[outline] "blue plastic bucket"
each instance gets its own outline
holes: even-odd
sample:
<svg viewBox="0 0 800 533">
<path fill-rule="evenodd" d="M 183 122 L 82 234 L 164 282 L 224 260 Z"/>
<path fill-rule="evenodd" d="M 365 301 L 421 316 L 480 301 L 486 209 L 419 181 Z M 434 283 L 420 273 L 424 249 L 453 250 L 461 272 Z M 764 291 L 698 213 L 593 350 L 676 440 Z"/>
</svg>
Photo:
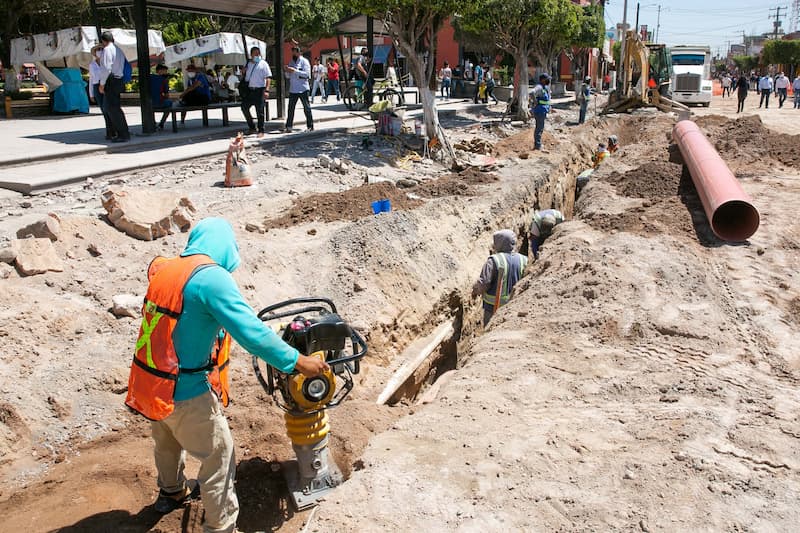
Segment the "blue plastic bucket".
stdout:
<svg viewBox="0 0 800 533">
<path fill-rule="evenodd" d="M 378 215 L 381 211 L 382 201 L 378 200 L 379 201 L 375 201 L 371 202 L 371 206 L 374 214 Z"/>
<path fill-rule="evenodd" d="M 381 199 L 380 202 L 380 211 L 383 212 L 390 212 L 391 210 L 391 200 L 389 199 Z"/>
</svg>

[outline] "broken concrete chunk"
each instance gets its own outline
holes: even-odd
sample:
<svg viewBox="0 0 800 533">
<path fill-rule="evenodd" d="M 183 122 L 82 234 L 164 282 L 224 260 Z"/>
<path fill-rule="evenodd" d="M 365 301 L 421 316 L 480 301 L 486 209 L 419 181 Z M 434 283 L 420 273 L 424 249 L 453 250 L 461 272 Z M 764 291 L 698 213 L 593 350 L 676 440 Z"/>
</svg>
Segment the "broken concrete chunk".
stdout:
<svg viewBox="0 0 800 533">
<path fill-rule="evenodd" d="M 56 217 L 50 215 L 42 219 L 18 230 L 16 234 L 17 238 L 22 239 L 31 237 L 38 238 L 46 238 L 52 241 L 57 241 L 60 235 L 60 224 Z"/>
<path fill-rule="evenodd" d="M 108 213 L 109 220 L 116 228 L 135 238 L 142 240 L 153 240 L 179 231 L 184 233 L 190 229 L 195 208 L 189 199 L 173 192 L 153 190 L 109 190 L 102 192 L 102 204 Z"/>
<path fill-rule="evenodd" d="M 31 239 L 23 239 L 15 241 L 18 251 L 15 262 L 18 270 L 22 275 L 29 276 L 38 274 L 42 274 L 48 271 L 52 271 L 59 272 L 63 271 L 63 264 L 50 240 L 46 238 L 33 238 Z"/>
<path fill-rule="evenodd" d="M 246 223 L 245 227 L 246 231 L 250 232 L 261 233 L 261 234 L 265 233 L 265 231 L 260 225 L 253 223 Z"/>
<path fill-rule="evenodd" d="M 117 317 L 124 317 L 139 318 L 141 315 L 141 311 L 143 303 L 143 299 L 142 297 L 130 294 L 120 294 L 112 297 L 112 313 Z"/>
<path fill-rule="evenodd" d="M 18 252 L 18 247 L 15 241 L 6 242 L 0 243 L 0 262 L 9 264 L 13 264 L 16 259 Z"/>
<path fill-rule="evenodd" d="M 8 279 L 14 272 L 14 268 L 9 265 L 5 263 L 0 263 L 0 279 Z"/>
</svg>

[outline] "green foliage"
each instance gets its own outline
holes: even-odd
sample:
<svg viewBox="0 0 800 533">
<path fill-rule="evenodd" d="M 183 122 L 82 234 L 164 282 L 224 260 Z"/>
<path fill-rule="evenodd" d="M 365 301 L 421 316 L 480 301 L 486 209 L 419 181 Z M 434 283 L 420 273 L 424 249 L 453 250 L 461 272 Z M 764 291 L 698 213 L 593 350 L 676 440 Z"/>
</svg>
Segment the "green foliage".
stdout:
<svg viewBox="0 0 800 533">
<path fill-rule="evenodd" d="M 740 72 L 747 73 L 756 68 L 759 64 L 758 57 L 750 55 L 751 56 L 737 56 L 732 58 Z"/>
<path fill-rule="evenodd" d="M 765 43 L 761 56 L 763 63 L 768 64 L 795 65 L 800 64 L 800 40 L 769 40 Z"/>
<path fill-rule="evenodd" d="M 621 41 L 615 41 L 612 46 L 612 56 L 614 60 L 615 65 L 621 66 Z"/>
<path fill-rule="evenodd" d="M 580 48 L 598 48 L 602 47 L 605 30 L 603 7 L 598 4 L 578 7 L 578 26 L 577 31 L 571 44 Z"/>
<path fill-rule="evenodd" d="M 182 19 L 165 23 L 163 25 L 151 23 L 154 28 L 160 27 L 164 41 L 167 45 L 176 44 L 191 39 L 219 32 L 219 28 L 211 18 L 207 17 L 199 17 L 195 14 L 190 17 L 173 17 Z"/>
<path fill-rule="evenodd" d="M 184 91 L 184 87 L 183 82 L 181 76 L 173 76 L 168 79 L 169 90 L 180 93 Z"/>
<path fill-rule="evenodd" d="M 306 47 L 318 39 L 335 35 L 334 24 L 345 17 L 348 10 L 341 0 L 286 0 L 284 12 L 285 16 L 285 33 L 288 40 L 295 40 Z"/>
<path fill-rule="evenodd" d="M 576 39 L 580 32 L 580 26 L 578 22 L 578 18 L 581 8 L 569 0 L 538 0 L 537 5 L 537 12 L 532 22 L 535 35 L 532 51 L 541 66 L 546 69 L 550 67 L 559 53 L 568 46 L 576 42 Z"/>
</svg>

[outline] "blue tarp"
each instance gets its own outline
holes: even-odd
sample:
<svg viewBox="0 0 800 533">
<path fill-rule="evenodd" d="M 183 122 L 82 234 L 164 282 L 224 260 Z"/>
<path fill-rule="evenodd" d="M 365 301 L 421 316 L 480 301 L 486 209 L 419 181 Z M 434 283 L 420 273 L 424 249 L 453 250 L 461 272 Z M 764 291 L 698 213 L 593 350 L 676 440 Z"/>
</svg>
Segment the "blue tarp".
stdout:
<svg viewBox="0 0 800 533">
<path fill-rule="evenodd" d="M 392 45 L 378 45 L 374 47 L 373 56 L 373 62 L 376 64 L 386 64 L 390 53 L 393 47 Z M 395 52 L 395 60 L 405 57 L 397 49 Z"/>
<path fill-rule="evenodd" d="M 53 92 L 53 111 L 57 113 L 68 113 L 76 111 L 83 113 L 89 113 L 89 102 L 86 88 L 87 86 L 81 75 L 80 69 L 74 68 L 63 68 L 59 69 L 52 69 L 53 74 L 63 82 L 63 85 Z"/>
</svg>

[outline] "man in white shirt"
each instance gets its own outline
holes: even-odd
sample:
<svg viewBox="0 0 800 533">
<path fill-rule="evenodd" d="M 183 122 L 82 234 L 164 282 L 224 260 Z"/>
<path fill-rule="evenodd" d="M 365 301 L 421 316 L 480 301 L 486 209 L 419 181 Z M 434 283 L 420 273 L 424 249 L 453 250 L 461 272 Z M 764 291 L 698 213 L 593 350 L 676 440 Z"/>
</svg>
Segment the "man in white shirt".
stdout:
<svg viewBox="0 0 800 533">
<path fill-rule="evenodd" d="M 261 57 L 261 53 L 259 47 L 252 47 L 250 51 L 251 57 L 244 74 L 244 80 L 248 88 L 246 94 L 242 93 L 242 110 L 249 128 L 247 134 L 252 134 L 258 132 L 258 137 L 263 137 L 264 133 L 265 113 L 265 101 L 268 97 L 272 73 L 267 61 Z M 250 113 L 250 106 L 255 106 L 257 118 L 257 131 Z M 240 84 L 240 93 L 242 87 Z"/>
<path fill-rule="evenodd" d="M 800 109 L 800 72 L 799 72 L 792 85 L 794 94 L 794 109 Z"/>
<path fill-rule="evenodd" d="M 723 92 L 722 90 L 722 94 L 723 98 L 731 95 L 731 91 L 732 81 L 731 77 L 727 74 L 725 74 L 721 81 Z"/>
<path fill-rule="evenodd" d="M 103 95 L 103 110 L 106 114 L 110 123 L 112 142 L 126 142 L 130 140 L 130 134 L 126 118 L 121 108 L 120 96 L 124 89 L 123 78 L 126 60 L 124 53 L 115 45 L 113 35 L 107 31 L 101 34 L 101 44 L 103 51 L 100 63 L 101 70 L 99 78 L 98 93 Z"/>
<path fill-rule="evenodd" d="M 776 78 L 774 84 L 775 92 L 779 99 L 779 108 L 782 108 L 785 101 L 787 97 L 788 89 L 790 84 L 790 80 L 785 76 L 783 72 L 780 72 Z"/>
<path fill-rule="evenodd" d="M 285 126 L 284 132 L 288 133 L 292 131 L 295 110 L 298 99 L 302 102 L 307 125 L 307 131 L 314 131 L 313 121 L 309 99 L 309 80 L 311 76 L 311 67 L 309 61 L 300 54 L 300 48 L 296 46 L 291 48 L 292 54 L 292 60 L 285 66 L 285 75 L 289 80 L 290 84 L 289 91 L 289 97 L 287 119 Z"/>
<path fill-rule="evenodd" d="M 321 59 L 319 57 L 315 59 L 315 63 L 312 69 L 313 79 L 313 83 L 310 100 L 313 105 L 318 90 L 320 93 L 324 103 L 327 99 L 325 88 L 325 77 L 327 70 L 325 66 L 321 63 Z"/>
<path fill-rule="evenodd" d="M 767 110 L 768 109 L 769 99 L 771 94 L 773 90 L 773 82 L 772 78 L 768 75 L 764 75 L 759 79 L 758 84 L 758 89 L 761 95 L 760 99 L 759 108 L 761 108 L 763 104 Z"/>
<path fill-rule="evenodd" d="M 113 137 L 111 124 L 108 117 L 103 108 L 104 99 L 104 95 L 99 92 L 100 78 L 102 71 L 101 62 L 103 51 L 103 47 L 98 45 L 92 48 L 91 52 L 93 59 L 89 65 L 89 97 L 94 100 L 100 109 L 104 119 L 106 132 L 106 139 L 110 141 Z"/>
</svg>

